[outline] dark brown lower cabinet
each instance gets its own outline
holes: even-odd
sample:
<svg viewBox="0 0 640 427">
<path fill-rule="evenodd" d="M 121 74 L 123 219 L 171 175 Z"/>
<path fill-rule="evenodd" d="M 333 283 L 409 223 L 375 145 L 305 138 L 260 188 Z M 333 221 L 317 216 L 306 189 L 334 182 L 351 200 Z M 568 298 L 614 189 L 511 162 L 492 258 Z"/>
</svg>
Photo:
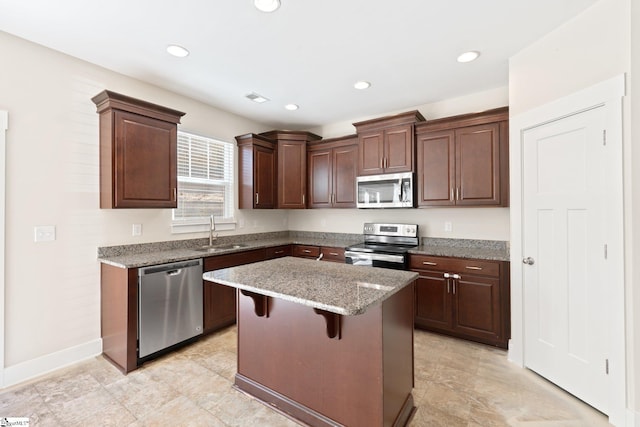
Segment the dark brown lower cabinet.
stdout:
<svg viewBox="0 0 640 427">
<path fill-rule="evenodd" d="M 204 331 L 205 334 L 213 332 L 236 322 L 236 289 L 228 286 L 215 284 L 207 281 L 203 281 Z M 258 249 L 239 253 L 209 257 L 204 259 L 204 272 L 246 264 L 266 260 L 266 254 L 265 249 Z"/>
<path fill-rule="evenodd" d="M 410 269 L 420 274 L 415 287 L 415 327 L 488 344 L 503 348 L 507 348 L 510 331 L 509 288 L 509 263 L 504 261 L 494 261 L 415 255 L 410 256 Z"/>
</svg>

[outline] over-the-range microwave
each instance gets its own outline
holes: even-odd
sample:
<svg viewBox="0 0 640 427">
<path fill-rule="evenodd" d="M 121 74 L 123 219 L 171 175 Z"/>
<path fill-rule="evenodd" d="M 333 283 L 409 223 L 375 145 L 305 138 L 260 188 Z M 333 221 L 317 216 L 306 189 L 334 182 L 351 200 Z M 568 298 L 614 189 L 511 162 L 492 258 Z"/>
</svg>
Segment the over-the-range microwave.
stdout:
<svg viewBox="0 0 640 427">
<path fill-rule="evenodd" d="M 357 208 L 414 208 L 413 173 L 408 172 L 406 173 L 388 174 L 364 176 L 360 176 L 356 178 L 357 201 Z"/>
</svg>

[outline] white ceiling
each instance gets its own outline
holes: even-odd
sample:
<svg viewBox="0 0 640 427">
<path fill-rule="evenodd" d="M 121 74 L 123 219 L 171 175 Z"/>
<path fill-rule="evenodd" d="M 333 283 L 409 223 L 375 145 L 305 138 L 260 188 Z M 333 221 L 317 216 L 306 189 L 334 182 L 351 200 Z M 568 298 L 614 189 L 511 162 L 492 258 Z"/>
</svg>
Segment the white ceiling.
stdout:
<svg viewBox="0 0 640 427">
<path fill-rule="evenodd" d="M 117 0 L 101 1 L 79 0 L 0 0 L 0 30 L 4 31 L 127 75 L 146 81 L 277 128 L 306 129 L 325 124 L 371 116 L 508 85 L 508 58 L 591 5 L 595 0 L 339 0 L 283 0 L 280 10 L 270 14 L 256 11 L 251 0 Z M 456 56 L 466 50 L 478 50 L 483 53 L 477 61 L 466 64 L 456 63 Z M 168 56 L 166 46 L 173 43 L 185 46 L 192 54 L 182 59 Z M 244 97 L 251 92 L 257 92 L 272 101 L 257 105 Z M 369 80 L 373 86 L 365 91 L 354 90 L 353 83 L 358 80 Z M 283 109 L 286 103 L 299 103 L 300 109 L 294 112 Z"/>
</svg>

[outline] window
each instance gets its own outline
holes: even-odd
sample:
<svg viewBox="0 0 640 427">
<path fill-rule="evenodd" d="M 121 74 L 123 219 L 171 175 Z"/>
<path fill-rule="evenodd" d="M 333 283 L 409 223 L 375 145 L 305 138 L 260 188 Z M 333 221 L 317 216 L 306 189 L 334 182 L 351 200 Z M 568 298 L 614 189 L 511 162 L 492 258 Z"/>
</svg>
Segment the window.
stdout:
<svg viewBox="0 0 640 427">
<path fill-rule="evenodd" d="M 190 232 L 203 230 L 197 225 L 204 224 L 208 227 L 210 214 L 214 215 L 217 224 L 234 223 L 234 183 L 233 158 L 234 146 L 230 143 L 179 131 L 177 149 L 178 177 L 178 207 L 173 210 L 173 232 Z"/>
</svg>

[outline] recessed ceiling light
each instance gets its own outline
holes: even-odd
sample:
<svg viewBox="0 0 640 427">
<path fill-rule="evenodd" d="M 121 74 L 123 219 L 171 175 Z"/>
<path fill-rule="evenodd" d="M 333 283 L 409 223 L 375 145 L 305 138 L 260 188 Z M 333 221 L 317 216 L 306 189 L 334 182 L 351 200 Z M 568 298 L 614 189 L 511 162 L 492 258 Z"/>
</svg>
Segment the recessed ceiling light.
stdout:
<svg viewBox="0 0 640 427">
<path fill-rule="evenodd" d="M 476 51 L 468 51 L 458 56 L 457 61 L 463 63 L 474 61 L 476 59 L 480 56 L 480 52 Z"/>
<path fill-rule="evenodd" d="M 272 12 L 276 10 L 280 7 L 280 0 L 254 0 L 254 4 L 257 9 L 263 12 L 268 12 L 266 13 Z"/>
<path fill-rule="evenodd" d="M 286 104 L 284 108 L 290 111 L 294 111 L 300 108 L 299 107 L 299 106 L 295 104 Z"/>
<path fill-rule="evenodd" d="M 179 57 L 185 57 L 189 55 L 189 51 L 185 48 L 181 46 L 177 45 L 168 45 L 166 49 L 168 53 L 174 56 Z"/>
<path fill-rule="evenodd" d="M 263 103 L 269 101 L 269 99 L 265 97 L 254 92 L 253 92 L 249 94 L 245 97 L 252 101 L 258 103 Z"/>
<path fill-rule="evenodd" d="M 371 83 L 366 81 L 359 81 L 354 84 L 354 88 L 361 90 L 363 90 L 369 88 L 371 85 Z"/>
</svg>

